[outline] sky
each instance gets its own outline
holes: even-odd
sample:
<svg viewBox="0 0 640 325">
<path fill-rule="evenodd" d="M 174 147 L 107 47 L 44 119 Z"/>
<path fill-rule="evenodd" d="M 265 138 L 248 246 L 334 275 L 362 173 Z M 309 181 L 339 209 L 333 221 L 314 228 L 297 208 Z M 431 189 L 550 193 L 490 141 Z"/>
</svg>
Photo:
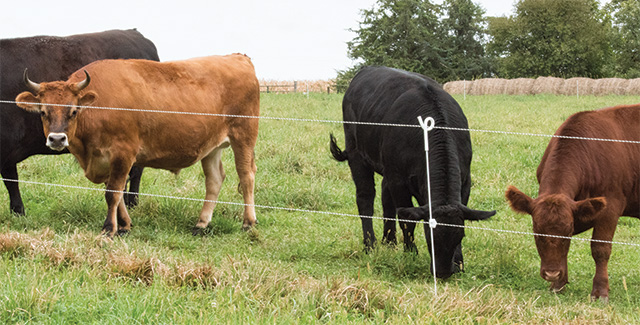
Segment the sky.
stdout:
<svg viewBox="0 0 640 325">
<path fill-rule="evenodd" d="M 272 80 L 326 80 L 336 77 L 336 70 L 345 70 L 356 63 L 347 57 L 347 43 L 357 35 L 348 29 L 357 29 L 362 9 L 371 9 L 376 0 L 331 0 L 299 1 L 287 0 L 253 1 L 246 0 L 208 1 L 200 0 L 164 1 L 132 0 L 88 1 L 68 0 L 64 1 L 30 0 L 28 6 L 19 1 L 6 1 L 2 6 L 4 15 L 0 21 L 0 38 L 10 38 L 43 35 L 63 36 L 108 30 L 137 28 L 143 35 L 154 42 L 162 61 L 182 60 L 202 56 L 235 53 L 243 53 L 252 58 L 259 79 Z M 514 0 L 473 0 L 487 11 L 488 16 L 512 15 Z"/>
</svg>

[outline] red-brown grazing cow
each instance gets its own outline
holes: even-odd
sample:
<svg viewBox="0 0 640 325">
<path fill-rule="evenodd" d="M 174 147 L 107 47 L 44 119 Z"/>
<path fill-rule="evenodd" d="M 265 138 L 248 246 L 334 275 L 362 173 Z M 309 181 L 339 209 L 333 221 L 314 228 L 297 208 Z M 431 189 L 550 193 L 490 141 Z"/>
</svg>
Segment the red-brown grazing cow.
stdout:
<svg viewBox="0 0 640 325">
<path fill-rule="evenodd" d="M 16 100 L 23 109 L 40 113 L 48 146 L 53 149 L 68 148 L 78 161 L 88 179 L 96 183 L 106 183 L 107 217 L 102 231 L 109 236 L 130 231 L 131 222 L 120 193 L 125 187 L 128 172 L 132 165 L 165 169 L 176 172 L 201 160 L 206 182 L 206 200 L 216 201 L 225 175 L 221 161 L 222 148 L 232 147 L 245 205 L 243 227 L 252 227 L 256 222 L 254 203 L 254 179 L 255 175 L 254 148 L 258 133 L 258 118 L 195 115 L 199 113 L 252 116 L 259 116 L 259 86 L 252 63 L 246 55 L 234 54 L 162 63 L 144 60 L 105 60 L 92 63 L 72 74 L 68 81 L 60 81 L 37 84 L 29 80 L 26 71 L 24 79 L 32 92 L 22 92 Z M 206 227 L 210 221 L 216 203 L 207 201 L 203 207 L 194 233 Z M 81 108 L 88 105 L 142 110 L 140 111 Z M 174 114 L 143 111 L 151 109 L 175 112 L 191 112 L 196 114 Z M 70 106 L 54 106 L 49 104 L 61 104 Z"/>
<path fill-rule="evenodd" d="M 640 144 L 561 138 L 552 138 L 543 156 L 537 171 L 539 186 L 539 198 L 532 199 L 512 186 L 505 192 L 513 210 L 532 215 L 534 233 L 564 236 L 571 236 L 593 228 L 593 240 L 612 241 L 620 215 L 640 218 Z M 577 113 L 569 117 L 554 134 L 561 136 L 567 136 L 640 141 L 640 104 L 628 106 L 621 106 Z M 560 292 L 568 281 L 567 256 L 571 240 L 549 237 L 535 236 L 535 243 L 541 259 L 540 276 L 551 283 L 551 289 Z M 591 242 L 591 249 L 596 268 L 591 295 L 592 299 L 608 300 L 609 288 L 607 266 L 611 251 L 611 243 Z"/>
</svg>

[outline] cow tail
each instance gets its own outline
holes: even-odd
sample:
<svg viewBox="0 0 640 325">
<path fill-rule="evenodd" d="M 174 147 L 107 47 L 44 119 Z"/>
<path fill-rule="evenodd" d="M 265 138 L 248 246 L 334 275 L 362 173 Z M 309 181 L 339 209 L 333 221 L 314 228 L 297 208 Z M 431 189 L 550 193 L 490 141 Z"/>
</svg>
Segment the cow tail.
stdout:
<svg viewBox="0 0 640 325">
<path fill-rule="evenodd" d="M 346 151 L 342 151 L 339 147 L 337 143 L 336 139 L 332 133 L 330 135 L 330 150 L 335 160 L 340 161 L 340 162 L 348 160 L 348 156 Z"/>
</svg>

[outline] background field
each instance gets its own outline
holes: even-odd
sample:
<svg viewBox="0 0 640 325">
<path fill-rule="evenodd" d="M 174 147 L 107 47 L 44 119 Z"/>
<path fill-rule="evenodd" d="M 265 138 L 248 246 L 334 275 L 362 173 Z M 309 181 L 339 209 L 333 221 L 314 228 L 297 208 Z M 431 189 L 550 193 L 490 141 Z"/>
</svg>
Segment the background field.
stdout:
<svg viewBox="0 0 640 325">
<path fill-rule="evenodd" d="M 196 223 L 201 204 L 197 202 L 141 196 L 141 204 L 130 213 L 134 224 L 130 235 L 112 241 L 98 236 L 107 210 L 102 192 L 26 184 L 20 185 L 27 210 L 27 217 L 10 215 L 5 188 L 0 194 L 0 322 L 75 323 L 304 323 L 323 322 L 358 323 L 365 321 L 376 323 L 559 323 L 640 323 L 640 253 L 637 247 L 614 245 L 609 268 L 611 295 L 609 305 L 588 302 L 594 268 L 588 242 L 573 241 L 569 257 L 569 284 L 561 295 L 548 292 L 548 284 L 539 277 L 539 260 L 532 237 L 468 229 L 463 244 L 466 272 L 438 282 L 438 293 L 435 297 L 423 229 L 417 229 L 419 255 L 405 254 L 401 248 L 380 247 L 368 255 L 363 252 L 361 228 L 358 218 L 261 208 L 257 209 L 259 225 L 248 233 L 241 230 L 242 206 L 218 204 L 208 234 L 194 238 L 189 230 Z M 341 124 L 330 123 L 261 120 L 257 152 L 256 203 L 261 205 L 356 214 L 354 189 L 347 164 L 331 160 L 328 148 L 328 133 L 333 132 L 343 147 L 344 137 Z M 493 219 L 471 225 L 499 229 L 531 231 L 531 217 L 510 212 L 502 193 L 510 183 L 532 196 L 537 194 L 535 171 L 549 138 L 471 132 L 475 155 L 472 165 L 473 185 L 469 207 L 497 211 Z M 640 101 L 640 96 L 581 97 L 541 96 L 478 96 L 456 97 L 469 119 L 471 128 L 551 134 L 569 115 L 577 111 Z M 311 94 L 309 100 L 305 94 L 261 94 L 262 116 L 341 120 L 341 94 Z M 22 180 L 102 188 L 86 180 L 72 155 L 52 157 L 32 157 L 18 166 Z M 141 192 L 201 199 L 204 195 L 203 177 L 199 164 L 184 170 L 177 177 L 165 171 L 146 169 L 142 181 Z M 231 150 L 224 154 L 227 177 L 219 200 L 241 203 Z M 622 218 L 614 240 L 640 243 L 640 220 Z M 375 216 L 382 216 L 378 198 Z M 382 222 L 376 221 L 376 231 L 381 234 Z M 590 231 L 578 237 L 590 238 Z"/>
</svg>

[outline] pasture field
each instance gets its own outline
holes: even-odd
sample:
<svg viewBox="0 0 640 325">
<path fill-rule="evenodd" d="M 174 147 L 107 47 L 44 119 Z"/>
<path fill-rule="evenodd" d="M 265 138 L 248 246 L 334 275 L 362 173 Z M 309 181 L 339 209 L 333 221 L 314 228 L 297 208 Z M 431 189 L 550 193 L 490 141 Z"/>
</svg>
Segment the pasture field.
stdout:
<svg viewBox="0 0 640 325">
<path fill-rule="evenodd" d="M 423 228 L 417 227 L 418 255 L 403 252 L 401 244 L 396 247 L 379 246 L 368 255 L 363 250 L 360 219 L 352 217 L 257 207 L 258 227 L 246 232 L 241 230 L 242 206 L 219 203 L 206 235 L 195 237 L 190 234 L 201 209 L 201 202 L 142 196 L 138 207 L 131 211 L 133 226 L 129 236 L 109 240 L 98 235 L 107 212 L 103 192 L 29 184 L 20 184 L 28 215 L 23 217 L 11 215 L 5 187 L 0 192 L 0 323 L 81 323 L 122 324 L 177 323 L 200 324 L 237 323 L 381 323 L 458 324 L 537 323 L 616 324 L 640 323 L 640 248 L 615 244 L 609 266 L 611 293 L 609 304 L 589 302 L 594 266 L 588 242 L 573 241 L 569 256 L 569 283 L 562 294 L 551 293 L 539 274 L 539 260 L 532 236 L 468 229 L 463 244 L 466 271 L 439 282 L 435 296 Z M 257 148 L 256 204 L 265 206 L 356 214 L 355 196 L 348 165 L 334 161 L 329 152 L 329 132 L 333 132 L 344 149 L 344 136 L 341 124 L 261 119 Z M 466 225 L 531 232 L 531 217 L 511 212 L 503 195 L 510 183 L 532 196 L 538 195 L 535 170 L 550 138 L 471 132 L 474 151 L 470 208 L 498 211 L 491 220 Z M 577 111 L 640 102 L 639 96 L 574 97 L 566 96 L 457 96 L 472 128 L 478 129 L 551 134 L 569 115 Z M 341 94 L 284 94 L 261 94 L 262 116 L 330 120 L 341 120 Z M 32 157 L 18 165 L 21 180 L 97 188 L 104 188 L 88 181 L 71 155 Z M 166 171 L 145 169 L 140 192 L 198 199 L 204 198 L 204 180 L 199 163 L 175 176 Z M 223 156 L 227 176 L 219 201 L 242 202 L 230 149 Z M 640 244 L 640 220 L 622 217 L 614 240 Z M 381 235 L 382 221 L 375 220 L 376 231 Z M 377 197 L 376 216 L 381 216 L 380 201 Z M 578 237 L 590 238 L 590 231 Z"/>
</svg>

